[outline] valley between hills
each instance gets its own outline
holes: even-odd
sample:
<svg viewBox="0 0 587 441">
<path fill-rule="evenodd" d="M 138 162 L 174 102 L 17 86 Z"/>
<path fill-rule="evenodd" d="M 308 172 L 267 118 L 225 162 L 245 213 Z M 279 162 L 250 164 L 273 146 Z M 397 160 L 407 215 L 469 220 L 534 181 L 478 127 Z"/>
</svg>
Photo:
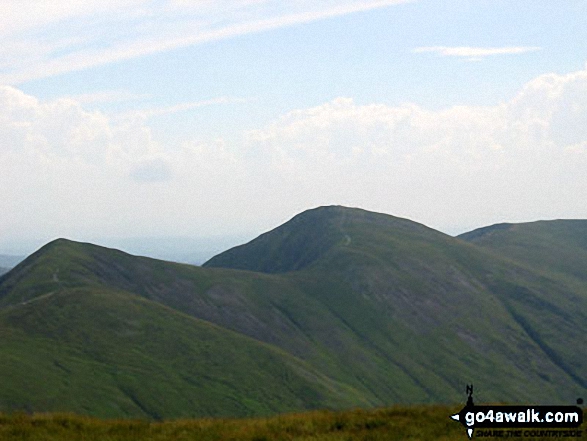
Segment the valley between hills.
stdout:
<svg viewBox="0 0 587 441">
<path fill-rule="evenodd" d="M 248 243 L 218 254 L 200 267 L 135 256 L 113 249 L 61 239 L 48 243 L 0 278 L 0 411 L 70 412 L 104 418 L 145 418 L 157 420 L 173 418 L 263 416 L 316 409 L 372 408 L 397 404 L 462 404 L 465 384 L 474 383 L 477 402 L 573 404 L 577 398 L 587 396 L 587 220 L 563 220 L 495 225 L 452 237 L 410 220 L 352 208 L 329 206 L 308 210 Z"/>
</svg>

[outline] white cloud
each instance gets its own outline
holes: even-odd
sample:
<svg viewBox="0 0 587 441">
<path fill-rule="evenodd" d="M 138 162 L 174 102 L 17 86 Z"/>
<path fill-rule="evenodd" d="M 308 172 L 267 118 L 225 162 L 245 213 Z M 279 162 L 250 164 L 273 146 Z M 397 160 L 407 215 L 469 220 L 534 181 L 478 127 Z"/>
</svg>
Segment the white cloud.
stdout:
<svg viewBox="0 0 587 441">
<path fill-rule="evenodd" d="M 339 98 L 315 107 L 292 111 L 264 127 L 244 133 L 242 142 L 229 143 L 221 138 L 208 144 L 194 140 L 178 146 L 163 145 L 154 138 L 145 118 L 134 114 L 114 119 L 101 112 L 87 110 L 73 98 L 42 102 L 12 87 L 0 87 L 0 186 L 3 190 L 3 215 L 0 221 L 0 235 L 59 235 L 90 234 L 94 236 L 152 234 L 196 235 L 260 230 L 270 227 L 309 207 L 333 203 L 360 207 L 408 217 L 440 229 L 474 227 L 494 222 L 573 217 L 587 218 L 587 209 L 579 200 L 587 191 L 587 69 L 565 75 L 551 74 L 538 77 L 524 86 L 514 98 L 495 106 L 479 107 L 463 106 L 431 111 L 415 104 L 389 106 L 382 104 L 359 105 L 349 98 Z"/>
<path fill-rule="evenodd" d="M 473 61 L 477 61 L 485 57 L 499 55 L 503 55 L 522 54 L 530 52 L 535 52 L 541 50 L 541 48 L 533 46 L 509 47 L 458 47 L 435 46 L 431 47 L 418 47 L 413 50 L 414 53 L 425 53 L 432 52 L 444 56 L 461 57 L 468 58 Z"/>
<path fill-rule="evenodd" d="M 587 217 L 587 209 L 578 204 L 578 196 L 587 192 L 587 70 L 566 75 L 548 74 L 529 82 L 513 99 L 499 105 L 484 107 L 461 106 L 435 111 L 411 104 L 395 107 L 374 104 L 358 105 L 348 98 L 340 98 L 313 108 L 293 111 L 267 127 L 249 132 L 247 138 L 249 147 L 260 156 L 270 156 L 273 169 L 277 169 L 307 195 L 306 200 L 319 204 L 331 201 L 407 216 L 440 228 L 447 228 L 451 225 L 472 226 L 507 220 L 516 221 L 557 217 Z"/>
<path fill-rule="evenodd" d="M 93 93 L 74 95 L 65 97 L 76 101 L 82 105 L 100 103 L 108 103 L 132 101 L 147 99 L 152 96 L 148 94 L 136 94 L 123 90 L 107 90 Z"/>
<path fill-rule="evenodd" d="M 159 157 L 142 160 L 130 171 L 130 177 L 135 180 L 141 182 L 152 182 L 167 181 L 172 178 L 172 172 L 169 164 L 164 158 Z"/>
<path fill-rule="evenodd" d="M 22 2 L 12 0 L 0 6 L 0 59 L 4 60 L 0 67 L 0 84 L 18 84 L 26 81 L 93 67 L 186 46 L 318 20 L 407 2 L 413 0 L 365 0 L 280 2 L 276 0 L 255 1 L 247 0 L 230 0 L 222 2 L 201 1 L 197 2 L 172 1 L 154 2 L 135 0 L 98 2 L 93 0 L 40 3 L 32 0 Z"/>
<path fill-rule="evenodd" d="M 150 118 L 150 117 L 187 111 L 198 108 L 203 107 L 220 104 L 239 103 L 243 103 L 247 100 L 241 98 L 220 97 L 206 100 L 176 104 L 176 105 L 145 109 L 134 112 L 130 112 L 144 118 Z"/>
<path fill-rule="evenodd" d="M 163 146 L 154 139 L 144 115 L 126 115 L 111 117 L 99 111 L 88 111 L 73 98 L 42 102 L 9 85 L 0 88 L 0 186 L 3 198 L 3 215 L 0 221 L 0 239 L 40 237 L 47 239 L 58 236 L 79 237 L 90 234 L 115 236 L 143 232 L 147 234 L 181 233 L 189 234 L 206 223 L 219 227 L 223 225 L 222 219 L 213 219 L 229 205 L 241 210 L 246 206 L 247 194 L 255 190 L 245 181 L 243 160 L 238 161 L 221 140 L 208 145 L 194 142 L 179 146 Z M 200 234 L 213 233 L 214 229 L 209 226 Z"/>
<path fill-rule="evenodd" d="M 150 130 L 139 121 L 123 119 L 115 123 L 106 115 L 97 111 L 86 111 L 79 102 L 72 98 L 64 98 L 44 103 L 10 86 L 1 86 L 0 91 L 0 144 L 3 148 L 0 153 L 12 152 L 18 154 L 27 152 L 33 155 L 41 155 L 48 160 L 60 158 L 77 159 L 90 164 L 100 164 L 110 161 L 120 162 L 141 158 L 152 154 L 158 147 L 151 137 Z"/>
</svg>

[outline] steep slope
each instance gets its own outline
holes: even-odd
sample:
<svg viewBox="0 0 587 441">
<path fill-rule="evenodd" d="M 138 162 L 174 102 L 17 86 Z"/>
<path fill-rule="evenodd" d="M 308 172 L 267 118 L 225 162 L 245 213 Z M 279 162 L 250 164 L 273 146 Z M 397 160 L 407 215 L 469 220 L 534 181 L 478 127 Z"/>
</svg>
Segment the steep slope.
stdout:
<svg viewBox="0 0 587 441">
<path fill-rule="evenodd" d="M 296 216 L 288 222 L 258 237 L 247 244 L 235 247 L 216 256 L 204 263 L 204 267 L 223 267 L 271 273 L 280 273 L 297 270 L 307 267 L 327 253 L 333 246 L 344 241 L 346 237 L 339 227 L 345 211 L 342 207 L 324 207 L 306 211 Z"/>
<path fill-rule="evenodd" d="M 281 273 L 303 269 L 325 258 L 339 247 L 349 245 L 352 240 L 347 231 L 348 227 L 358 224 L 379 229 L 385 227 L 400 232 L 414 232 L 419 235 L 434 231 L 424 226 L 408 220 L 371 212 L 339 206 L 327 206 L 308 210 L 296 216 L 286 223 L 260 236 L 248 243 L 228 250 L 212 258 L 203 264 L 204 267 L 219 267 L 248 270 L 269 273 Z"/>
<path fill-rule="evenodd" d="M 482 247 L 502 256 L 524 263 L 533 268 L 544 271 L 572 277 L 587 283 L 587 220 L 555 220 L 516 224 L 500 224 L 478 229 L 458 236 L 461 239 Z"/>
<path fill-rule="evenodd" d="M 461 402 L 464 384 L 474 382 L 479 400 L 569 403 L 587 392 L 587 361 L 580 349 L 587 329 L 587 290 L 584 283 L 535 270 L 528 264 L 515 262 L 476 245 L 446 235 L 406 219 L 342 207 L 323 207 L 303 213 L 258 239 L 212 259 L 202 268 L 136 257 L 114 250 L 62 240 L 47 245 L 0 279 L 0 306 L 4 312 L 22 303 L 33 305 L 54 291 L 88 290 L 138 296 L 154 305 L 231 330 L 287 352 L 313 374 L 301 375 L 322 391 L 323 401 L 337 405 L 370 406 L 396 403 Z"/>
<path fill-rule="evenodd" d="M 416 223 L 390 216 L 341 207 L 323 207 L 298 215 L 305 218 L 305 225 L 327 225 L 336 241 L 307 267 L 286 276 L 304 284 L 303 291 L 327 306 L 334 315 L 343 319 L 344 323 L 381 362 L 413 377 L 403 384 L 416 384 L 412 390 L 426 391 L 418 399 L 438 399 L 468 379 L 476 378 L 487 390 L 498 391 L 492 399 L 533 399 L 549 388 L 551 396 L 562 396 L 559 387 L 583 390 L 587 387 L 586 360 L 577 350 L 587 329 L 587 300 L 585 286 L 550 277 L 525 265 L 519 265 Z M 261 269 L 257 259 L 272 260 L 271 255 L 259 253 L 255 241 L 238 248 L 239 256 L 251 268 Z M 285 225 L 264 235 L 264 242 L 274 235 L 279 239 L 292 225 Z M 217 258 L 208 261 L 206 266 L 231 266 Z M 364 376 L 370 377 L 379 370 L 375 368 Z M 452 377 L 447 372 L 459 372 L 458 377 Z M 538 392 L 531 384 L 542 384 Z"/>
<path fill-rule="evenodd" d="M 313 408 L 339 408 L 366 404 L 359 393 L 326 377 L 306 363 L 276 348 L 193 317 L 126 291 L 100 284 L 99 277 L 86 272 L 96 254 L 117 256 L 125 253 L 61 240 L 47 246 L 0 280 L 5 294 L 7 284 L 16 288 L 3 298 L 0 313 L 0 375 L 4 380 L 0 388 L 0 411 L 23 409 L 34 411 L 71 411 L 105 417 L 130 417 L 169 418 L 196 416 L 235 416 L 262 415 Z M 100 263 L 94 267 L 100 273 Z"/>
</svg>

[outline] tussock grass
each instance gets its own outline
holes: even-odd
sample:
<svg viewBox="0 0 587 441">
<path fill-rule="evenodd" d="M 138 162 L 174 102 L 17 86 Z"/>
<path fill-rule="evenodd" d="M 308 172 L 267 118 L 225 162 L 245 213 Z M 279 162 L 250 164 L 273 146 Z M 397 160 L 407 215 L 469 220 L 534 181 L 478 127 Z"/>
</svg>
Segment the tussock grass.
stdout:
<svg viewBox="0 0 587 441">
<path fill-rule="evenodd" d="M 186 441 L 190 440 L 213 441 L 223 440 L 236 441 L 328 441 L 439 440 L 467 440 L 463 427 L 449 418 L 450 414 L 459 411 L 457 406 L 398 406 L 372 410 L 353 410 L 340 412 L 322 411 L 280 415 L 268 418 L 242 419 L 201 419 L 154 422 L 146 420 L 104 420 L 70 414 L 37 414 L 29 415 L 24 413 L 0 414 L 0 440 L 55 441 L 75 440 L 94 441 Z M 582 439 L 587 439 L 587 430 L 583 430 Z M 540 438 L 525 437 L 526 441 Z"/>
</svg>

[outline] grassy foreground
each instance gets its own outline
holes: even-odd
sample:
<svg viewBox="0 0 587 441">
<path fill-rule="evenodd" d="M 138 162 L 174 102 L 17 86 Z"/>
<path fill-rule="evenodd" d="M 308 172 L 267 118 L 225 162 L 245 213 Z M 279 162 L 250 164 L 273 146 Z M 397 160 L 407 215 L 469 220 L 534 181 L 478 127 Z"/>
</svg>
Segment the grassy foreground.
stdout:
<svg viewBox="0 0 587 441">
<path fill-rule="evenodd" d="M 459 411 L 460 407 L 450 406 L 398 406 L 373 410 L 356 410 L 340 412 L 320 411 L 253 419 L 202 419 L 155 422 L 144 420 L 105 420 L 68 414 L 40 414 L 28 415 L 24 413 L 0 414 L 0 440 L 24 440 L 63 441 L 67 440 L 102 441 L 135 441 L 200 440 L 204 441 L 221 440 L 247 441 L 298 440 L 311 441 L 392 440 L 467 440 L 464 428 L 449 418 L 450 414 Z M 582 438 L 566 438 L 587 440 L 587 429 L 583 426 Z M 523 437 L 528 441 L 542 438 Z"/>
</svg>

